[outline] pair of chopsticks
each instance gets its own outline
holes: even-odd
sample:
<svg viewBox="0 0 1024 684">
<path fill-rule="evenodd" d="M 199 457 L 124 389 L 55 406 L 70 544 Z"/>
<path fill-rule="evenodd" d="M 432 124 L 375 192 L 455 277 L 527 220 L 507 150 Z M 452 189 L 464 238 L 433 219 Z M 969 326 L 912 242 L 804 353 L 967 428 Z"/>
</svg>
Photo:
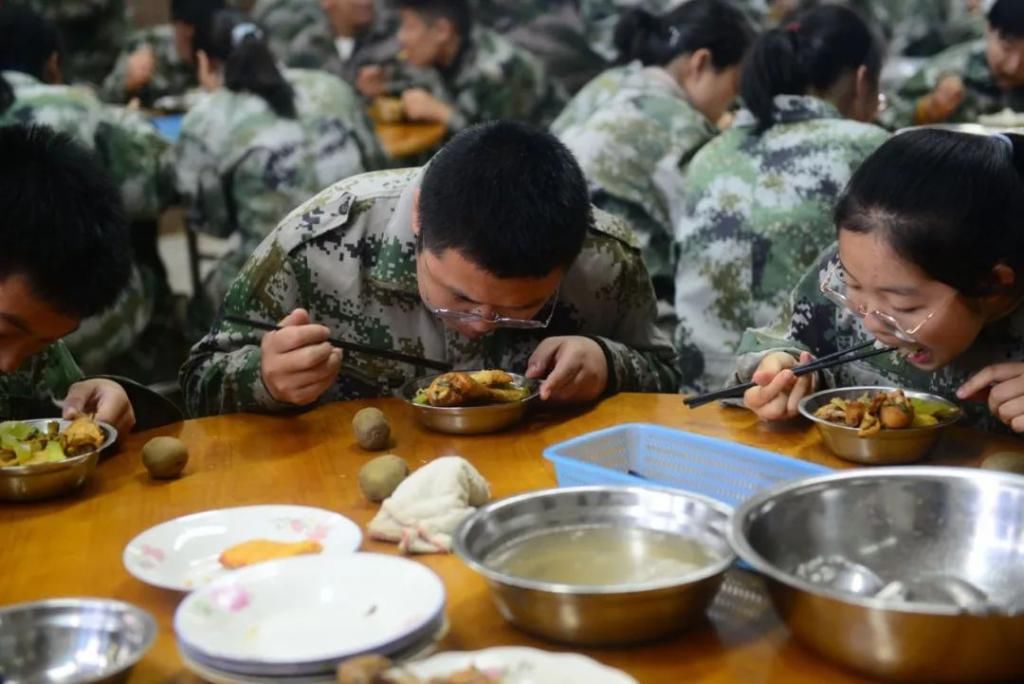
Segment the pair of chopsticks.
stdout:
<svg viewBox="0 0 1024 684">
<path fill-rule="evenodd" d="M 364 354 L 406 363 L 420 367 L 429 368 L 445 372 L 452 371 L 453 365 L 445 362 L 427 359 L 390 350 L 373 347 L 343 340 L 328 337 L 328 342 L 333 346 L 347 351 Z M 224 315 L 222 320 L 240 325 L 271 332 L 282 330 L 280 326 L 266 322 L 233 315 Z"/>
<path fill-rule="evenodd" d="M 854 361 L 868 358 L 895 351 L 895 348 L 888 347 L 880 348 L 874 348 L 874 342 L 870 341 L 850 348 L 844 349 L 791 369 L 797 377 L 828 369 Z M 753 381 L 743 384 L 730 387 L 717 391 L 684 399 L 684 404 L 693 409 L 718 400 L 742 397 L 747 390 L 758 386 Z"/>
</svg>

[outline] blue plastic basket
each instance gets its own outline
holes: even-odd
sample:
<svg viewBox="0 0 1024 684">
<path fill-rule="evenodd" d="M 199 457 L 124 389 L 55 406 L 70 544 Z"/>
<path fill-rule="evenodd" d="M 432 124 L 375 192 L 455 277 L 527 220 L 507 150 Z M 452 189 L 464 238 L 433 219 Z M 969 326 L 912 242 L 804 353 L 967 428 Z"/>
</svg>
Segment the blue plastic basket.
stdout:
<svg viewBox="0 0 1024 684">
<path fill-rule="evenodd" d="M 591 433 L 548 448 L 543 455 L 554 464 L 559 485 L 563 487 L 610 484 L 648 486 L 652 484 L 685 490 L 707 496 L 735 507 L 751 496 L 781 483 L 830 472 L 830 468 L 728 441 L 648 424 L 624 424 L 619 426 Z"/>
</svg>

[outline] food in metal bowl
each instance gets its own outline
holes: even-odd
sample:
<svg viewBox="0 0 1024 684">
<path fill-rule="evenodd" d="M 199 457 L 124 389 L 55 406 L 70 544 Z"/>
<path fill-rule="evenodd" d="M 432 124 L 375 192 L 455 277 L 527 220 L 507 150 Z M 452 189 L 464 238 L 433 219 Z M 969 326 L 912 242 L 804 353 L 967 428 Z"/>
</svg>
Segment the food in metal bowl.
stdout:
<svg viewBox="0 0 1024 684">
<path fill-rule="evenodd" d="M 499 370 L 485 370 L 476 372 L 451 372 L 439 376 L 426 388 L 419 390 L 413 400 L 417 404 L 438 407 L 453 407 L 520 402 L 530 394 L 530 389 L 517 384 L 512 374 Z"/>
<path fill-rule="evenodd" d="M 867 437 L 878 433 L 882 428 L 893 430 L 934 426 L 952 416 L 953 410 L 943 404 L 922 399 L 909 399 L 901 388 L 888 391 L 881 391 L 872 396 L 866 393 L 855 399 L 835 397 L 814 412 L 815 416 L 831 422 L 857 428 L 859 437 Z"/>
<path fill-rule="evenodd" d="M 7 421 L 0 424 L 0 467 L 23 466 L 60 462 L 99 449 L 106 437 L 99 425 L 90 417 L 83 416 L 73 421 L 62 431 L 60 427 L 60 422 L 55 420 L 46 423 L 45 430 L 29 423 L 18 421 Z"/>
</svg>

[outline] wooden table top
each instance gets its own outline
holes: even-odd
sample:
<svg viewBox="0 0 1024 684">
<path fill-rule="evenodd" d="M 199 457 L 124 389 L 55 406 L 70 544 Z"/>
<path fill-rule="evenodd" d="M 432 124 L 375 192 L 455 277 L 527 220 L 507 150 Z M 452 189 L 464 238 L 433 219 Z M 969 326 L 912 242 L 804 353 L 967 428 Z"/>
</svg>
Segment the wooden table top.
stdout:
<svg viewBox="0 0 1024 684">
<path fill-rule="evenodd" d="M 554 472 L 541 453 L 548 446 L 591 431 L 626 422 L 651 422 L 733 440 L 836 467 L 845 465 L 825 452 L 815 431 L 803 424 L 769 429 L 746 411 L 709 406 L 690 412 L 675 395 L 622 394 L 585 410 L 534 416 L 518 429 L 496 436 L 456 437 L 430 433 L 416 425 L 408 408 L 398 400 L 338 403 L 295 417 L 240 415 L 209 418 L 127 437 L 118 453 L 101 463 L 96 475 L 78 496 L 39 504 L 0 504 L 0 573 L 0 605 L 55 597 L 104 596 L 126 600 L 147 609 L 156 617 L 160 632 L 155 646 L 132 673 L 131 683 L 197 683 L 184 668 L 175 649 L 171 617 L 183 595 L 145 585 L 129 575 L 120 562 L 125 545 L 141 531 L 175 517 L 204 510 L 241 505 L 283 503 L 323 507 L 343 513 L 365 528 L 377 507 L 361 498 L 356 477 L 359 468 L 374 456 L 355 445 L 350 424 L 356 410 L 374 405 L 388 413 L 396 443 L 392 451 L 406 458 L 414 468 L 442 455 L 459 454 L 470 460 L 491 483 L 495 498 L 555 485 Z M 758 684 L 770 682 L 863 682 L 796 645 L 769 608 L 733 610 L 718 603 L 708 624 L 665 642 L 640 647 L 585 651 L 601 662 L 627 671 L 643 684 L 698 682 Z M 420 556 L 446 583 L 451 631 L 440 646 L 446 650 L 473 650 L 501 645 L 526 645 L 557 651 L 560 647 L 531 638 L 505 623 L 491 604 L 485 582 L 454 556 Z M 192 456 L 183 478 L 168 483 L 150 480 L 138 457 L 145 441 L 156 434 L 176 434 L 188 444 Z M 991 452 L 1019 447 L 1016 441 L 954 429 L 932 454 L 930 464 L 972 465 Z M 394 554 L 392 545 L 366 540 L 362 549 Z"/>
</svg>

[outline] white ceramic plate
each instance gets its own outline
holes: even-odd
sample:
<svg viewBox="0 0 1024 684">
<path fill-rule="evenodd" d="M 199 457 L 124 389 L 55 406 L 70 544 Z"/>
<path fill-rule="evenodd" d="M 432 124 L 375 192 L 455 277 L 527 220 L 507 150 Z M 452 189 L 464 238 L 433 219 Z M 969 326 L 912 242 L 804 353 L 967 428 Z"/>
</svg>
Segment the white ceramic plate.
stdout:
<svg viewBox="0 0 1024 684">
<path fill-rule="evenodd" d="M 179 591 L 190 591 L 206 585 L 231 571 L 221 567 L 219 556 L 227 548 L 248 540 L 263 539 L 285 542 L 295 542 L 310 539 L 317 541 L 324 547 L 320 555 L 350 554 L 358 548 L 362 540 L 361 530 L 354 522 L 339 514 L 318 508 L 284 505 L 264 505 L 215 510 L 177 518 L 149 529 L 134 538 L 126 547 L 123 554 L 123 562 L 128 572 L 143 582 L 159 587 Z"/>
<path fill-rule="evenodd" d="M 333 556 L 307 556 L 250 566 L 227 575 L 185 597 L 175 614 L 174 627 L 179 643 L 194 659 L 228 672 L 265 676 L 309 674 L 348 657 L 371 652 L 392 653 L 417 643 L 435 631 L 443 617 L 446 590 L 436 574 L 417 562 L 398 557 L 377 554 L 359 553 Z"/>
<path fill-rule="evenodd" d="M 637 684 L 636 680 L 622 671 L 607 667 L 587 657 L 578 654 L 549 652 L 523 647 L 500 647 L 473 652 L 455 652 L 441 653 L 421 661 L 404 665 L 404 670 L 422 679 L 445 676 L 474 667 L 482 671 L 499 676 L 502 684 Z"/>
</svg>

